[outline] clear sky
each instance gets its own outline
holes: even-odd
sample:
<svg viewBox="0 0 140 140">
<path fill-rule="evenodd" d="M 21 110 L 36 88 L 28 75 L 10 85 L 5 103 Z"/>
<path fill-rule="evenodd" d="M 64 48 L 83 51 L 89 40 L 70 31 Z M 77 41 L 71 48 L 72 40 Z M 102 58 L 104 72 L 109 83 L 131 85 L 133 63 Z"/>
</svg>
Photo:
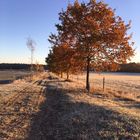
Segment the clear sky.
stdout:
<svg viewBox="0 0 140 140">
<path fill-rule="evenodd" d="M 30 63 L 30 52 L 26 45 L 26 41 L 29 36 L 36 42 L 36 48 L 34 56 L 34 62 L 45 63 L 45 58 L 48 54 L 50 45 L 47 39 L 51 32 L 53 33 L 56 32 L 55 24 L 59 22 L 58 19 L 58 14 L 61 10 L 66 8 L 68 1 L 72 3 L 75 1 L 73 0 L 0 0 L 0 63 Z M 134 48 L 136 48 L 136 56 L 131 60 L 136 62 L 140 62 L 140 7 L 139 9 L 140 4 L 140 0 L 104 0 L 105 3 L 109 4 L 109 6 L 116 9 L 116 15 L 120 15 L 127 24 L 130 19 L 132 21 L 131 30 L 128 32 L 133 33 L 133 40 L 135 44 Z M 79 2 L 83 1 L 87 2 L 89 0 L 79 0 Z"/>
</svg>

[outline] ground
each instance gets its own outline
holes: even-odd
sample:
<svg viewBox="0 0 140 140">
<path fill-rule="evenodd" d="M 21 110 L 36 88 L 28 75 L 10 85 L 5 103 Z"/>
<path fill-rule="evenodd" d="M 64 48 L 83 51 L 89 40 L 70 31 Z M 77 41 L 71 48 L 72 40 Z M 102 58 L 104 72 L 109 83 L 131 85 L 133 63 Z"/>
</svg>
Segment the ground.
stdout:
<svg viewBox="0 0 140 140">
<path fill-rule="evenodd" d="M 24 78 L 28 75 L 30 75 L 30 71 L 22 70 L 23 71 L 19 70 L 0 70 L 0 84 L 4 84 L 11 83 L 14 81 L 12 80 L 20 79 L 24 77 Z"/>
<path fill-rule="evenodd" d="M 82 82 L 71 80 L 73 81 L 66 81 L 50 73 L 44 73 L 31 80 L 18 80 L 11 84 L 3 85 L 0 86 L 0 140 L 42 140 L 54 140 L 52 139 L 61 140 L 73 140 L 116 139 L 140 139 L 140 104 L 139 99 L 133 98 L 131 99 L 127 96 L 116 94 L 96 90 L 92 93 L 87 93 Z"/>
</svg>

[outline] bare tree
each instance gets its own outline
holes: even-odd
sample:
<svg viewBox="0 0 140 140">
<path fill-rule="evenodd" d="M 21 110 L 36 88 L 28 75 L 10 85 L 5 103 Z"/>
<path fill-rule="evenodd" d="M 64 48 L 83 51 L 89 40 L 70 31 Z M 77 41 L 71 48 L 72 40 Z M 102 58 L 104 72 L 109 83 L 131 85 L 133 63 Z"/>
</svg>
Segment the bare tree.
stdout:
<svg viewBox="0 0 140 140">
<path fill-rule="evenodd" d="M 33 69 L 33 61 L 35 48 L 36 43 L 32 38 L 28 37 L 27 40 L 26 44 L 29 49 L 31 52 L 31 72 Z"/>
</svg>

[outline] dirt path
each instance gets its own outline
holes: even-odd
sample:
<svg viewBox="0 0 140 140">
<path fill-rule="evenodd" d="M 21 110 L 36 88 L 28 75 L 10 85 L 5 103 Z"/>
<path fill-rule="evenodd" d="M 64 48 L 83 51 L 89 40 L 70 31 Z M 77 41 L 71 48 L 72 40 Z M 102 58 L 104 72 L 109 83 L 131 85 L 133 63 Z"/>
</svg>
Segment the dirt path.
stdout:
<svg viewBox="0 0 140 140">
<path fill-rule="evenodd" d="M 48 139 L 65 140 L 69 139 L 80 140 L 105 139 L 109 139 L 122 138 L 127 139 L 138 138 L 140 135 L 140 118 L 125 115 L 106 107 L 103 105 L 98 105 L 98 99 L 91 97 L 84 93 L 84 90 L 80 89 L 77 89 L 70 87 L 71 83 L 66 82 L 58 80 L 52 80 L 47 83 L 47 87 L 45 93 L 46 101 L 40 106 L 40 111 L 33 121 L 32 127 L 30 132 L 29 139 L 43 140 Z M 90 102 L 92 99 L 92 103 Z"/>
<path fill-rule="evenodd" d="M 134 117 L 130 115 L 118 112 L 119 111 L 106 106 L 109 102 L 104 99 L 87 95 L 83 89 L 79 89 L 75 87 L 72 82 L 67 82 L 63 80 L 58 79 L 50 76 L 44 80 L 41 79 L 32 83 L 28 83 L 28 84 L 21 87 L 20 90 L 15 91 L 11 97 L 8 93 L 9 100 L 6 100 L 1 103 L 3 105 L 0 109 L 0 139 L 12 140 L 10 139 L 17 140 L 21 139 L 32 140 L 76 140 L 113 139 L 118 138 L 131 139 L 140 137 L 140 117 Z"/>
</svg>

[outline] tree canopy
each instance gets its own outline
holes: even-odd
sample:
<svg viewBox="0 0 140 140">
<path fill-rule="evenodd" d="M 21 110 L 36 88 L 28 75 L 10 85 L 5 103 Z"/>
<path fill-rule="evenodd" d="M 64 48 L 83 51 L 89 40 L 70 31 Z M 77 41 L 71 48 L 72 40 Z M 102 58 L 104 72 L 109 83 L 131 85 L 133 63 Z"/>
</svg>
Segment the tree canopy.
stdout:
<svg viewBox="0 0 140 140">
<path fill-rule="evenodd" d="M 130 23 L 125 24 L 121 17 L 115 15 L 115 11 L 106 4 L 102 2 L 97 2 L 93 0 L 87 3 L 80 3 L 76 0 L 74 4 L 69 4 L 66 10 L 59 13 L 60 24 L 57 24 L 56 27 L 59 35 L 51 35 L 49 40 L 52 44 L 52 50 L 47 59 L 50 59 L 50 54 L 51 56 L 52 63 L 56 63 L 56 67 L 62 66 L 60 69 L 65 73 L 64 69 L 69 65 L 71 65 L 71 69 L 68 70 L 72 72 L 75 66 L 79 66 L 79 70 L 86 69 L 87 72 L 86 89 L 89 90 L 89 72 L 92 67 L 96 71 L 100 71 L 105 69 L 114 70 L 118 68 L 118 64 L 122 64 L 127 62 L 130 57 L 134 55 L 134 50 L 132 49 L 133 43 L 131 40 L 131 35 L 127 34 L 127 32 L 130 27 Z M 57 62 L 53 59 L 57 56 Z M 64 64 L 61 65 L 61 59 Z M 47 62 L 49 66 L 50 65 L 48 60 Z M 56 48 L 57 48 L 57 52 L 55 53 Z"/>
</svg>

